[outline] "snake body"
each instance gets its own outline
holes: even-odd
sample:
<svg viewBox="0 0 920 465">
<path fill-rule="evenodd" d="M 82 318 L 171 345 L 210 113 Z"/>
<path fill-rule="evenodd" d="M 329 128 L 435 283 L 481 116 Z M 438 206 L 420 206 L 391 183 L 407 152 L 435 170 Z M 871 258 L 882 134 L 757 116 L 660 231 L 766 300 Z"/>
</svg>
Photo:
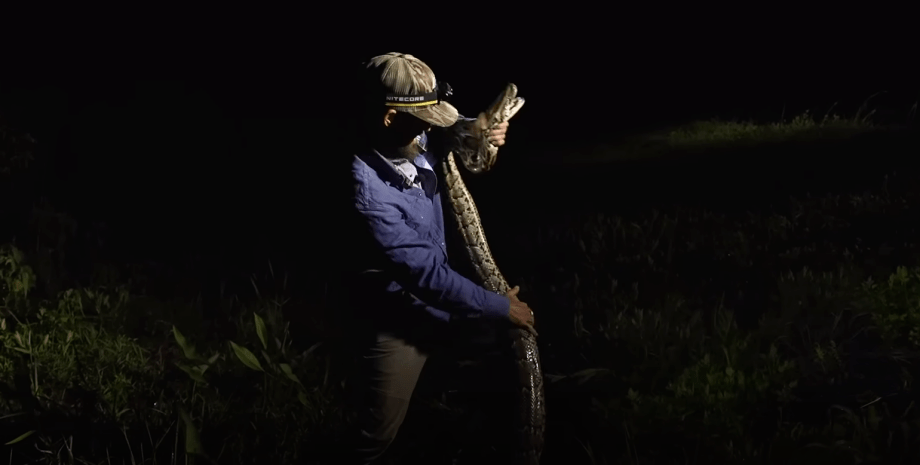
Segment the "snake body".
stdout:
<svg viewBox="0 0 920 465">
<path fill-rule="evenodd" d="M 524 99 L 516 96 L 518 90 L 514 84 L 509 84 L 492 106 L 475 120 L 462 120 L 447 129 L 445 148 L 447 152 L 442 168 L 447 190 L 447 200 L 464 243 L 467 258 L 475 271 L 475 278 L 485 289 L 505 295 L 511 288 L 497 266 L 487 242 L 476 205 L 462 178 L 454 156 L 456 152 L 467 171 L 478 173 L 491 169 L 496 159 L 498 148 L 489 143 L 487 129 L 510 119 L 524 105 Z M 517 439 L 516 462 L 520 464 L 535 465 L 539 463 L 543 448 L 545 427 L 545 412 L 542 368 L 536 338 L 532 333 L 524 329 L 513 329 L 511 336 L 513 353 L 520 384 L 520 395 L 515 418 Z"/>
</svg>

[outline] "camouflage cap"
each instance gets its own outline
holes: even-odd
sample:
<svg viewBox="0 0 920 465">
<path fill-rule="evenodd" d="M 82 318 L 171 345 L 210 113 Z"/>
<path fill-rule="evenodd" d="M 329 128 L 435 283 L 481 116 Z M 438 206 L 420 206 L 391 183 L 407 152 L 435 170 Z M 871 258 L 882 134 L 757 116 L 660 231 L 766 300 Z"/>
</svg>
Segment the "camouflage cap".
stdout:
<svg viewBox="0 0 920 465">
<path fill-rule="evenodd" d="M 449 87 L 437 81 L 433 72 L 425 63 L 409 54 L 392 52 L 371 58 L 366 65 L 369 82 L 372 86 L 372 99 L 384 94 L 382 103 L 398 111 L 412 114 L 418 118 L 435 126 L 448 127 L 454 124 L 459 118 L 458 109 L 442 99 L 449 94 Z"/>
</svg>

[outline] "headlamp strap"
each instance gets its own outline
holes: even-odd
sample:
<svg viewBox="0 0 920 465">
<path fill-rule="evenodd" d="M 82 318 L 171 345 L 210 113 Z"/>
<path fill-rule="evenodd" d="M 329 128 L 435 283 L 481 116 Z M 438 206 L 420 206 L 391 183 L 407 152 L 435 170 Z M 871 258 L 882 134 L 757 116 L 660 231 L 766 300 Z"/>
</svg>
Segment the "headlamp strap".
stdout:
<svg viewBox="0 0 920 465">
<path fill-rule="evenodd" d="M 447 100 L 453 93 L 451 86 L 445 82 L 438 82 L 434 90 L 431 92 L 413 95 L 399 95 L 390 93 L 386 94 L 386 106 L 401 107 L 412 107 L 434 105 Z"/>
<path fill-rule="evenodd" d="M 406 96 L 407 95 L 387 94 L 386 97 L 386 106 L 407 107 L 433 105 L 439 103 L 437 89 L 436 91 L 423 94 L 412 95 Z"/>
</svg>

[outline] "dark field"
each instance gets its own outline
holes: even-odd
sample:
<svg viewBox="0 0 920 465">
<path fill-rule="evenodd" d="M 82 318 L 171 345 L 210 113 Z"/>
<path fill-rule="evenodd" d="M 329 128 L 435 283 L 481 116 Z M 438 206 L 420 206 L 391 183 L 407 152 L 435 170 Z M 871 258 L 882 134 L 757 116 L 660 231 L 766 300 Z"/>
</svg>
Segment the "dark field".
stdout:
<svg viewBox="0 0 920 465">
<path fill-rule="evenodd" d="M 874 128 L 859 122 L 798 120 L 776 127 L 702 123 L 574 156 L 508 142 L 493 173 L 465 177 L 475 197 L 499 267 L 535 311 L 546 378 L 548 429 L 543 463 L 630 464 L 789 463 L 915 463 L 920 457 L 920 423 L 913 380 L 920 372 L 920 252 L 917 248 L 920 138 L 913 128 Z M 8 228 L 18 232 L 16 247 L 0 254 L 3 306 L 0 361 L 2 442 L 18 440 L 9 450 L 10 463 L 185 463 L 187 453 L 202 453 L 217 463 L 336 463 L 334 441 L 343 423 L 342 392 L 349 359 L 342 322 L 336 320 L 335 283 L 326 283 L 325 254 L 302 252 L 317 244 L 288 230 L 277 236 L 298 253 L 239 257 L 231 275 L 207 274 L 216 266 L 177 252 L 168 260 L 130 260 L 98 243 L 84 219 L 46 215 L 47 222 Z M 432 359 L 391 456 L 395 463 L 490 463 L 502 408 L 487 387 L 488 366 Z M 4 178 L 10 211 L 28 212 L 38 194 L 27 190 L 28 169 L 13 168 Z M 271 238 L 278 227 L 265 220 L 252 237 Z"/>
</svg>

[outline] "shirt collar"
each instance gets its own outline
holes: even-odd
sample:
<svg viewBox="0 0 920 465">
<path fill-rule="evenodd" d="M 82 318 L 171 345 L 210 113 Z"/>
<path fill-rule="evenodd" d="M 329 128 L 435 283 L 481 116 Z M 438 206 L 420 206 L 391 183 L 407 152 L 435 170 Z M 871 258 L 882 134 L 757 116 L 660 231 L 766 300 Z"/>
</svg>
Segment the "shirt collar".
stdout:
<svg viewBox="0 0 920 465">
<path fill-rule="evenodd" d="M 406 158 L 388 158 L 375 149 L 372 149 L 370 153 L 360 157 L 377 172 L 380 177 L 391 184 L 404 188 L 411 187 L 417 175 L 417 162 L 421 159 L 417 157 L 415 163 L 411 162 Z M 427 134 L 423 133 L 416 137 L 416 141 L 422 149 L 421 155 L 427 154 L 428 141 Z"/>
</svg>

